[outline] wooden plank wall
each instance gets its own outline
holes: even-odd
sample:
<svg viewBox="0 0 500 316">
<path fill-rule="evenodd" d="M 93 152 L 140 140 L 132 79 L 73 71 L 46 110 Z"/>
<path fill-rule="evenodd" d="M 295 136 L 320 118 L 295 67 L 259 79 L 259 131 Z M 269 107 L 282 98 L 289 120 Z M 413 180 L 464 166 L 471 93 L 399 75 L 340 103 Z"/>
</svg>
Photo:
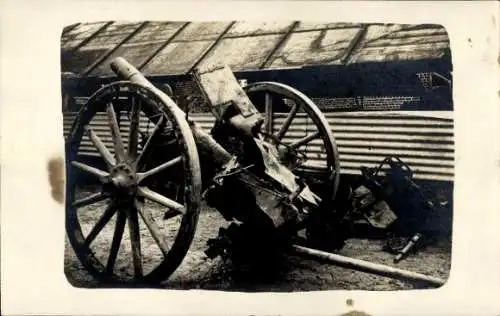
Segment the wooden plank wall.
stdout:
<svg viewBox="0 0 500 316">
<path fill-rule="evenodd" d="M 453 111 L 411 112 L 391 111 L 377 112 L 367 112 L 325 113 L 337 142 L 340 158 L 341 174 L 360 175 L 360 166 L 375 167 L 386 157 L 390 155 L 397 155 L 413 169 L 416 179 L 436 181 L 453 181 L 454 173 L 454 154 Z M 284 140 L 288 142 L 299 139 L 310 133 L 314 132 L 315 128 L 311 121 L 299 113 L 292 125 Z M 111 138 L 105 115 L 101 112 L 92 122 L 93 129 L 102 137 L 108 147 L 112 150 Z M 324 163 L 325 155 L 319 140 L 314 140 L 304 147 L 308 157 L 312 163 L 320 165 Z M 214 122 L 214 118 L 211 114 L 203 113 L 189 114 L 205 131 L 210 131 Z M 96 156 L 97 154 L 89 139 L 85 137 L 80 150 L 81 156 Z M 64 113 L 64 132 L 66 138 L 76 113 Z M 277 113 L 274 118 L 274 130 L 277 131 L 285 118 L 286 114 Z M 155 126 L 147 123 L 147 119 L 143 118 L 140 125 L 142 129 L 151 129 Z M 125 143 L 129 124 L 125 122 L 121 126 Z"/>
</svg>

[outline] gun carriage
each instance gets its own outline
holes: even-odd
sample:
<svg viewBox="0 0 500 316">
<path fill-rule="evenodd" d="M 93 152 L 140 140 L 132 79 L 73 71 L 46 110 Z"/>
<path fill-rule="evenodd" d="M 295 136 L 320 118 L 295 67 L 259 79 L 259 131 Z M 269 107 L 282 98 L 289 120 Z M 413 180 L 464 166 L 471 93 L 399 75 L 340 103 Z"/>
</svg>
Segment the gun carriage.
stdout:
<svg viewBox="0 0 500 316">
<path fill-rule="evenodd" d="M 193 76 L 217 120 L 210 134 L 189 118 L 189 112 L 181 109 L 171 97 L 156 87 L 123 58 L 116 58 L 110 65 L 119 80 L 103 87 L 93 94 L 79 112 L 71 128 L 66 145 L 67 161 L 66 228 L 69 240 L 83 266 L 98 280 L 105 283 L 156 284 L 168 278 L 183 261 L 194 238 L 202 201 L 219 211 L 226 220 L 233 223 L 219 237 L 212 240 L 207 255 L 214 256 L 229 252 L 265 257 L 265 248 L 270 255 L 278 248 L 367 272 L 437 285 L 444 284 L 442 280 L 401 270 L 352 259 L 305 247 L 328 243 L 330 250 L 341 248 L 345 238 L 341 227 L 343 215 L 339 186 L 340 173 L 337 146 L 327 120 L 315 104 L 304 94 L 289 86 L 274 82 L 258 82 L 242 87 L 227 66 L 194 72 Z M 99 259 L 89 247 L 112 217 L 117 217 L 107 260 Z M 99 201 L 106 201 L 106 209 L 89 232 L 84 234 L 77 209 Z M 131 242 L 130 249 L 134 270 L 132 275 L 114 269 L 123 234 L 127 226 Z M 84 134 L 90 139 L 104 162 L 102 169 L 79 160 L 78 153 Z M 106 112 L 114 149 L 110 151 L 89 124 L 95 115 Z M 144 222 L 160 253 L 154 265 L 142 255 L 140 238 L 145 234 L 139 227 L 139 218 Z M 79 181 L 77 171 L 94 176 L 100 182 L 101 192 L 79 198 L 76 191 Z M 291 122 L 297 115 L 311 123 L 311 132 L 303 137 L 284 137 L 292 133 Z M 322 147 L 323 159 L 317 161 L 300 149 L 312 142 Z M 120 113 L 126 113 L 129 131 L 125 139 L 120 132 Z M 280 127 L 273 126 L 272 113 L 277 110 L 287 113 Z M 160 219 L 177 222 L 176 232 L 165 233 Z M 144 130 L 140 125 L 145 118 L 155 128 Z M 240 243 L 231 237 L 232 231 L 239 235 Z M 162 212 L 156 212 L 151 203 L 161 206 Z M 305 237 L 299 238 L 298 231 L 305 231 Z"/>
</svg>

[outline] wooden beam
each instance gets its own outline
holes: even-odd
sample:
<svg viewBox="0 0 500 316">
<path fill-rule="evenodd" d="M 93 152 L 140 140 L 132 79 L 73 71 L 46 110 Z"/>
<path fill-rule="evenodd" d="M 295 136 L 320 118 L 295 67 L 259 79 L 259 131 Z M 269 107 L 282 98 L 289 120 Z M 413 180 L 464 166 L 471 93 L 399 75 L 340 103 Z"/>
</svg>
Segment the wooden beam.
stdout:
<svg viewBox="0 0 500 316">
<path fill-rule="evenodd" d="M 292 245 L 292 252 L 295 254 L 324 262 L 326 262 L 345 268 L 363 272 L 391 278 L 413 283 L 417 282 L 424 283 L 435 287 L 439 287 L 445 284 L 445 280 L 438 278 L 393 267 L 352 258 L 305 247 L 296 245 Z"/>
<path fill-rule="evenodd" d="M 141 63 L 138 67 L 140 71 L 161 51 L 175 39 L 191 22 L 186 22 L 169 38 L 161 45 L 148 56 L 145 61 Z"/>
<path fill-rule="evenodd" d="M 200 64 L 217 45 L 224 37 L 227 33 L 233 26 L 236 22 L 237 21 L 232 21 L 221 33 L 217 38 L 205 51 L 199 59 L 195 61 L 195 62 L 188 72 L 189 73 L 190 73 L 196 69 Z"/>
<path fill-rule="evenodd" d="M 263 69 L 267 67 L 271 61 L 271 59 L 275 54 L 277 52 L 281 49 L 290 37 L 295 29 L 297 28 L 300 23 L 299 21 L 295 21 L 284 35 L 278 42 L 272 50 L 266 57 L 264 61 L 260 66 L 259 69 Z"/>
<path fill-rule="evenodd" d="M 369 25 L 363 24 L 358 32 L 357 32 L 355 36 L 350 42 L 344 53 L 344 54 L 341 59 L 341 63 L 344 64 L 348 63 L 353 53 L 360 45 L 362 41 L 365 37 L 367 32 L 368 26 Z"/>
<path fill-rule="evenodd" d="M 107 22 L 99 28 L 96 31 L 86 38 L 72 49 L 71 50 L 71 54 L 85 45 L 97 36 L 100 32 L 104 30 L 112 24 L 115 22 L 111 21 L 109 22 Z"/>
<path fill-rule="evenodd" d="M 77 27 L 81 25 L 81 23 L 79 22 L 77 23 L 75 23 L 67 26 L 63 28 L 62 36 L 63 35 L 65 35 L 73 30 Z"/>
<path fill-rule="evenodd" d="M 124 44 L 139 32 L 145 27 L 146 27 L 149 22 L 145 21 L 147 22 L 143 22 L 133 31 L 121 41 L 96 60 L 96 61 L 89 66 L 83 71 L 82 76 L 86 76 L 96 68 L 103 62 L 113 54 L 118 48 Z"/>
</svg>

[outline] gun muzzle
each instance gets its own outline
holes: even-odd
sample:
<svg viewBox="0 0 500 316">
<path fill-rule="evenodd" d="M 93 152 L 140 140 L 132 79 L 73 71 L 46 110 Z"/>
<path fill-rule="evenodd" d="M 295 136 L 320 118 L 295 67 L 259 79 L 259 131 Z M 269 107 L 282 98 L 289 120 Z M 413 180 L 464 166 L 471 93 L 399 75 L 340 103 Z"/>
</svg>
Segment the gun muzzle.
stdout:
<svg viewBox="0 0 500 316">
<path fill-rule="evenodd" d="M 154 87 L 154 85 L 144 77 L 144 75 L 136 68 L 122 57 L 118 57 L 109 64 L 112 70 L 121 80 L 126 80 L 146 86 L 150 87 Z"/>
</svg>

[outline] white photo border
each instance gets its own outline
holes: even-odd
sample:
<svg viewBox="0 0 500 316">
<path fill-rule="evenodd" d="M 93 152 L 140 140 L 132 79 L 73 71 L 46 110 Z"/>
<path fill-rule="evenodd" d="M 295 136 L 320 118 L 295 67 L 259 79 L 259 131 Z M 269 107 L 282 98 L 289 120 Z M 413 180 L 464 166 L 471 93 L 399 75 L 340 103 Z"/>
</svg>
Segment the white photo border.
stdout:
<svg viewBox="0 0 500 316">
<path fill-rule="evenodd" d="M 1 260 L 2 312 L 6 315 L 48 314 L 92 315 L 339 315 L 354 310 L 376 315 L 491 315 L 500 313 L 500 211 L 497 197 L 500 189 L 499 31 L 499 5 L 496 1 L 439 2 L 370 1 L 366 2 L 290 1 L 205 1 L 189 2 L 125 0 L 121 1 L 4 0 L 0 2 L 1 114 Z M 64 158 L 60 86 L 60 38 L 63 27 L 76 22 L 89 22 L 103 20 L 157 21 L 180 20 L 304 20 L 334 22 L 397 23 L 412 24 L 430 23 L 444 25 L 450 37 L 454 80 L 453 95 L 454 103 L 456 168 L 455 172 L 452 265 L 450 277 L 446 285 L 436 290 L 374 292 L 338 290 L 334 291 L 298 293 L 239 293 L 204 291 L 85 289 L 74 288 L 68 283 L 64 274 L 64 206 L 53 199 L 48 178 L 48 162 Z M 345 303 L 350 298 L 353 305 Z"/>
</svg>

